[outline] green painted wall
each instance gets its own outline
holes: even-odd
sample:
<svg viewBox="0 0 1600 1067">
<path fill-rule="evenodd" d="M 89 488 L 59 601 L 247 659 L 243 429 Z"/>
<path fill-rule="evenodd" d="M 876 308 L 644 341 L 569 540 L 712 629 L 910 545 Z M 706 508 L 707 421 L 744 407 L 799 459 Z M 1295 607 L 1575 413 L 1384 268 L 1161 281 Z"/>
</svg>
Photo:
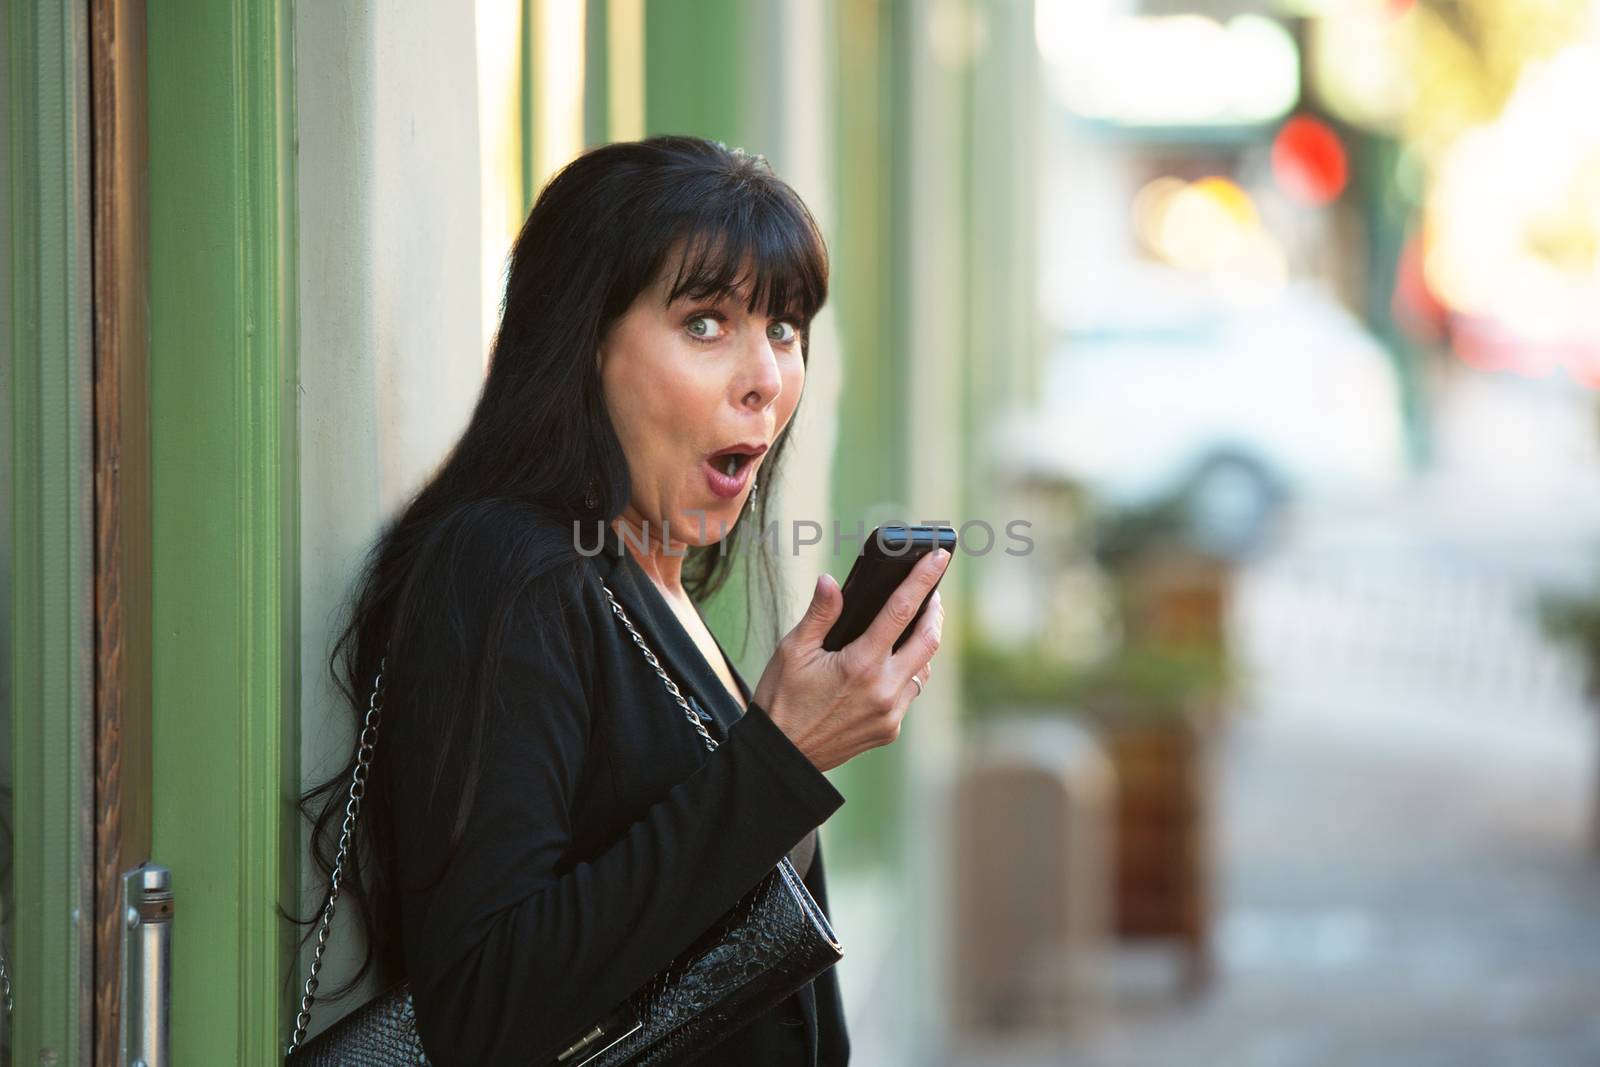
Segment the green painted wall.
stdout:
<svg viewBox="0 0 1600 1067">
<path fill-rule="evenodd" d="M 690 6 L 679 0 L 647 0 L 644 6 L 645 136 L 688 133 L 765 155 L 778 131 L 759 122 L 760 110 L 752 85 L 757 72 L 746 42 L 771 23 L 771 12 L 761 3 L 748 0 L 695 0 L 691 17 L 684 17 Z M 718 594 L 701 607 L 704 616 L 752 686 L 765 666 L 771 624 L 760 603 L 751 597 L 751 577 L 745 566 L 755 561 L 741 558 Z M 605 30 L 602 24 L 591 26 L 591 35 Z"/>
<path fill-rule="evenodd" d="M 293 931 L 276 917 L 277 904 L 295 899 L 293 796 L 297 787 L 296 518 L 291 137 L 293 114 L 288 0 L 237 0 L 228 4 L 155 0 L 149 5 L 150 406 L 152 478 L 154 856 L 174 871 L 173 1058 L 176 1063 L 279 1063 L 289 1006 L 286 982 Z"/>
<path fill-rule="evenodd" d="M 911 358 L 903 339 L 910 279 L 904 267 L 904 198 L 895 193 L 909 180 L 906 124 L 894 120 L 906 110 L 907 10 L 903 4 L 881 0 L 831 0 L 828 15 L 836 66 L 816 76 L 837 78 L 837 110 L 824 126 L 835 139 L 837 221 L 829 237 L 833 271 L 830 302 L 837 308 L 845 365 L 831 509 L 847 531 L 859 517 L 870 531 L 885 506 L 901 502 L 907 483 L 906 431 L 909 414 L 899 384 Z M 767 155 L 778 146 L 784 106 L 778 95 L 777 57 L 770 66 L 760 63 L 761 48 L 782 48 L 779 8 L 771 3 L 712 0 L 694 5 L 695 18 L 683 18 L 684 5 L 676 0 L 650 0 L 646 5 L 646 133 L 694 133 Z M 898 865 L 904 754 L 900 746 L 888 746 L 863 754 L 830 774 L 850 801 L 829 822 L 835 867 Z M 721 635 L 741 632 L 745 618 L 746 582 L 735 579 L 706 609 L 707 622 Z M 740 658 L 740 667 L 754 680 L 764 665 L 757 654 Z M 850 565 L 847 557 L 834 566 L 841 582 Z M 859 549 L 846 543 L 841 550 L 851 556 Z"/>
<path fill-rule="evenodd" d="M 905 505 L 908 471 L 905 448 L 907 411 L 899 385 L 912 359 L 904 343 L 909 276 L 904 259 L 905 198 L 896 193 L 908 182 L 906 124 L 895 120 L 906 113 L 906 17 L 899 4 L 877 0 L 837 0 L 834 21 L 838 112 L 834 122 L 838 224 L 832 239 L 833 274 L 830 300 L 837 308 L 845 364 L 833 478 L 833 511 L 845 533 L 860 519 L 868 532 L 887 517 L 916 522 L 918 515 L 883 515 L 884 506 Z M 835 782 L 850 801 L 834 816 L 839 866 L 902 866 L 901 827 L 905 752 L 899 744 L 867 751 L 839 769 Z M 842 582 L 850 564 L 842 559 L 836 578 Z M 841 553 L 860 550 L 842 542 Z"/>
<path fill-rule="evenodd" d="M 680 133 L 698 135 L 757 152 L 761 151 L 743 140 L 761 131 L 752 131 L 746 104 L 756 70 L 747 46 L 749 22 L 758 6 L 746 0 L 648 0 L 645 5 L 645 41 L 646 135 Z"/>
</svg>

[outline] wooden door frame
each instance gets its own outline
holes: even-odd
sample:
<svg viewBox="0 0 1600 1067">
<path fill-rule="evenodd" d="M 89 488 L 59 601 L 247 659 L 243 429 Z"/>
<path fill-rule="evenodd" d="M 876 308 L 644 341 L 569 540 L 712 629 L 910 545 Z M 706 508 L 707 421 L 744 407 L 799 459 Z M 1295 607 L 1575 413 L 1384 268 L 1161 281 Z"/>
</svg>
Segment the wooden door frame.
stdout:
<svg viewBox="0 0 1600 1067">
<path fill-rule="evenodd" d="M 89 47 L 93 157 L 94 447 L 95 609 L 93 1062 L 101 1067 L 117 1067 L 119 1056 L 122 911 L 121 873 L 151 859 L 151 578 L 146 265 L 148 261 L 145 0 L 91 0 Z"/>
</svg>

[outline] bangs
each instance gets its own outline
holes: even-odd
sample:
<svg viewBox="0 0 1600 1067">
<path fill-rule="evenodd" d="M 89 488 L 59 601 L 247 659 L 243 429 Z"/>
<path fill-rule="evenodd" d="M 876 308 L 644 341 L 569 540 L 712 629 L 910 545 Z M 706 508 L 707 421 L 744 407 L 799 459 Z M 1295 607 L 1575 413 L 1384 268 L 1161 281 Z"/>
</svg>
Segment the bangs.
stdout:
<svg viewBox="0 0 1600 1067">
<path fill-rule="evenodd" d="M 664 302 L 669 304 L 682 297 L 693 299 L 734 299 L 748 287 L 747 311 L 761 311 L 771 318 L 786 318 L 806 326 L 826 301 L 828 268 L 825 245 L 809 213 L 793 212 L 782 200 L 764 198 L 755 211 L 746 210 L 720 220 L 701 219 L 687 229 L 682 253 Z"/>
</svg>

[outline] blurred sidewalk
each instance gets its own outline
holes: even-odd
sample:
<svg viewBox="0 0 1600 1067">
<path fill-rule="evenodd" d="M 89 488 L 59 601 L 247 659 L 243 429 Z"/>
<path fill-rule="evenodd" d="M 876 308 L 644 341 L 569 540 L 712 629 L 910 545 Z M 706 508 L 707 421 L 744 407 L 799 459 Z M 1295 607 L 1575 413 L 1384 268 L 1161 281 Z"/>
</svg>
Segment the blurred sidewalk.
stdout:
<svg viewBox="0 0 1600 1067">
<path fill-rule="evenodd" d="M 1586 749 L 1565 758 L 1495 758 L 1483 745 L 1452 746 L 1448 732 L 1429 744 L 1392 745 L 1384 734 L 1268 713 L 1233 730 L 1219 759 L 1222 873 L 1218 982 L 1210 995 L 1189 1003 L 1146 995 L 1126 998 L 1102 1029 L 1069 1046 L 972 1049 L 950 1061 L 967 1067 L 1234 1065 L 1241 1067 L 1571 1065 L 1600 1063 L 1600 868 L 1584 854 L 1583 820 L 1588 794 Z M 1588 742 L 1587 732 L 1575 730 L 1574 746 Z"/>
</svg>

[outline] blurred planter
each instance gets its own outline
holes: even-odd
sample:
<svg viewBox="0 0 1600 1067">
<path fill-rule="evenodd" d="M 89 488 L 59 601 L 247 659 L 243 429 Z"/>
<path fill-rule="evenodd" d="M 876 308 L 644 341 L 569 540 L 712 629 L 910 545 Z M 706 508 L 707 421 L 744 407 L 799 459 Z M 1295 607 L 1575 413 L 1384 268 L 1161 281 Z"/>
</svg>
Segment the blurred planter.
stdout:
<svg viewBox="0 0 1600 1067">
<path fill-rule="evenodd" d="M 1117 577 L 1127 641 L 1136 648 L 1153 647 L 1164 651 L 1163 655 L 1186 661 L 1171 668 L 1190 684 L 1181 691 L 1169 690 L 1157 695 L 1173 708 L 1180 706 L 1206 728 L 1222 726 L 1226 712 L 1237 705 L 1233 698 L 1237 675 L 1228 652 L 1227 624 L 1237 569 L 1229 559 L 1188 552 L 1162 552 L 1127 560 Z"/>
<path fill-rule="evenodd" d="M 1134 646 L 1156 645 L 1165 648 L 1192 648 L 1228 663 L 1227 624 L 1241 555 L 1213 547 L 1197 533 L 1191 496 L 1181 492 L 1143 507 L 1101 510 L 1093 522 L 1094 555 L 1113 577 L 1127 645 Z M 1237 705 L 1232 699 L 1234 678 L 1230 669 L 1201 703 L 1190 693 L 1184 701 L 1208 727 L 1222 724 L 1223 711 Z"/>
<path fill-rule="evenodd" d="M 1584 663 L 1587 695 L 1592 703 L 1600 704 L 1600 587 L 1593 592 L 1582 594 L 1546 594 L 1540 598 L 1538 609 L 1540 623 L 1546 635 L 1576 651 Z"/>
<path fill-rule="evenodd" d="M 1586 594 L 1546 594 L 1539 599 L 1538 612 L 1541 625 L 1546 635 L 1574 650 L 1585 664 L 1586 694 L 1595 717 L 1595 739 L 1600 743 L 1600 590 Z M 1589 825 L 1590 846 L 1593 851 L 1600 854 L 1600 771 L 1592 774 Z"/>
<path fill-rule="evenodd" d="M 1215 584 L 1174 578 L 1176 571 L 1150 572 L 1133 580 L 1130 610 L 1148 612 L 1127 632 L 1137 640 L 1103 662 L 1079 669 L 1063 663 L 1038 646 L 1005 652 L 970 642 L 964 670 L 968 685 L 968 707 L 978 714 L 1021 704 L 1066 706 L 1093 730 L 1109 760 L 1115 777 L 1113 829 L 1113 927 L 1120 939 L 1172 939 L 1185 951 L 1185 981 L 1192 990 L 1204 986 L 1211 976 L 1212 794 L 1209 769 L 1212 727 L 1234 675 L 1221 640 L 1203 639 L 1208 621 L 1216 619 Z"/>
<path fill-rule="evenodd" d="M 1111 927 L 1115 790 L 1114 771 L 1093 734 L 1060 708 L 1018 708 L 968 729 L 952 798 L 952 931 L 951 1023 L 963 1031 L 1062 1031 L 1098 1021 L 1104 1010 L 1107 955 L 1114 939 Z"/>
<path fill-rule="evenodd" d="M 1071 662 L 1067 642 L 1039 639 L 1017 648 L 987 646 L 978 627 L 965 627 L 963 672 L 967 715 L 999 716 L 1016 707 L 1053 708 L 1077 718 L 1098 738 L 1113 775 L 1110 890 L 1112 931 L 1122 941 L 1162 939 L 1182 948 L 1188 989 L 1201 989 L 1212 977 L 1213 796 L 1210 751 L 1226 710 L 1233 707 L 1238 676 L 1228 648 L 1227 625 L 1237 572 L 1236 556 L 1209 550 L 1196 538 L 1186 499 L 1174 498 L 1143 509 L 1102 512 L 1090 522 L 1094 561 L 1114 585 L 1113 608 L 1107 631 L 1115 652 L 1093 663 Z"/>
<path fill-rule="evenodd" d="M 1200 710 L 1179 705 L 1141 704 L 1132 697 L 1120 702 L 1101 699 L 1083 709 L 1114 769 L 1115 787 L 1113 916 L 1115 933 L 1124 940 L 1160 939 L 1174 941 L 1184 952 L 1184 980 L 1191 990 L 1203 987 L 1212 976 L 1212 790 L 1210 780 L 1209 729 Z"/>
<path fill-rule="evenodd" d="M 1131 561 L 1120 573 L 1125 594 L 1126 625 L 1133 640 L 1175 644 L 1198 644 L 1220 646 L 1225 643 L 1227 618 L 1235 571 L 1233 563 L 1216 557 L 1185 553 L 1165 553 Z"/>
</svg>

